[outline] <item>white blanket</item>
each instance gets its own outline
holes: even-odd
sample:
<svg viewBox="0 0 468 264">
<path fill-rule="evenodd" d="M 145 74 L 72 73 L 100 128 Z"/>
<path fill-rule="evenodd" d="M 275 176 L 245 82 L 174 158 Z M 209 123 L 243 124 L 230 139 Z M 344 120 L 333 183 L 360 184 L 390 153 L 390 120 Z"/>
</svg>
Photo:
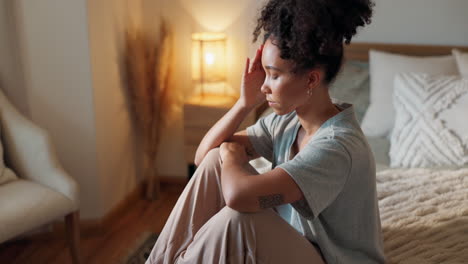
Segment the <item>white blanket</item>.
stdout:
<svg viewBox="0 0 468 264">
<path fill-rule="evenodd" d="M 468 168 L 454 170 L 404 169 L 390 169 L 377 173 L 377 183 L 379 204 L 384 238 L 384 245 L 388 263 L 409 263 L 413 264 L 426 263 L 468 263 Z"/>
</svg>

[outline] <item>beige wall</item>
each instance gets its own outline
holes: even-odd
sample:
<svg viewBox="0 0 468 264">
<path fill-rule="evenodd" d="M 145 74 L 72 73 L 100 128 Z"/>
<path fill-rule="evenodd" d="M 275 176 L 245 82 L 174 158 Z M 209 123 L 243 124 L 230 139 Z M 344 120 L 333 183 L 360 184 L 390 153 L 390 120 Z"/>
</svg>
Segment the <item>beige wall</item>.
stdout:
<svg viewBox="0 0 468 264">
<path fill-rule="evenodd" d="M 18 105 L 24 104 L 26 110 L 30 109 L 30 116 L 34 122 L 48 130 L 51 135 L 64 168 L 77 180 L 81 188 L 81 216 L 85 219 L 96 219 L 108 212 L 132 190 L 141 179 L 136 171 L 138 155 L 135 148 L 135 141 L 124 90 L 121 81 L 121 69 L 120 56 L 124 26 L 128 22 L 143 23 L 141 1 L 110 0 L 90 1 L 63 1 L 55 0 L 37 1 L 19 0 L 9 2 L 13 11 L 11 24 L 3 23 L 0 27 L 0 54 L 2 54 L 0 73 L 6 76 L 4 83 L 12 88 L 23 72 L 9 66 L 24 64 L 24 91 L 14 88 L 9 96 L 17 99 Z M 164 133 L 161 151 L 167 151 L 170 155 L 161 155 L 158 164 L 180 164 L 172 162 L 171 156 L 181 156 L 182 147 L 176 148 L 171 145 L 172 135 L 183 135 L 178 123 L 170 122 L 168 131 Z M 183 165 L 176 170 L 170 165 L 161 170 L 161 174 L 176 177 L 186 177 L 186 171 Z M 0 5 L 0 21 L 6 21 L 8 16 L 3 15 L 11 10 Z M 156 5 L 153 10 L 159 10 Z"/>
<path fill-rule="evenodd" d="M 121 83 L 119 55 L 124 23 L 131 17 L 141 21 L 141 3 L 137 1 L 116 1 L 56 0 L 36 1 L 20 0 L 14 2 L 14 20 L 17 25 L 5 27 L 11 31 L 16 31 L 19 45 L 18 53 L 24 66 L 25 88 L 24 96 L 14 91 L 14 95 L 22 97 L 19 101 L 24 103 L 30 110 L 32 120 L 48 130 L 57 149 L 61 162 L 70 175 L 77 180 L 81 188 L 81 216 L 85 219 L 96 219 L 108 212 L 134 188 L 139 180 L 136 175 L 134 137 L 131 128 L 127 105 Z M 2 36 L 0 50 L 7 53 L 12 49 Z"/>
<path fill-rule="evenodd" d="M 132 21 L 141 25 L 141 8 L 140 1 L 112 0 L 88 0 L 88 16 L 91 58 L 93 85 L 96 134 L 96 144 L 99 181 L 101 188 L 103 207 L 103 213 L 107 213 L 112 208 L 132 190 L 140 180 L 136 171 L 136 163 L 137 159 L 134 136 L 132 129 L 128 105 L 125 98 L 125 89 L 121 81 L 121 50 L 124 26 L 128 22 Z"/>
<path fill-rule="evenodd" d="M 29 107 L 31 117 L 35 123 L 48 130 L 57 149 L 59 158 L 68 173 L 79 182 L 81 190 L 81 210 L 84 218 L 95 218 L 102 215 L 103 208 L 101 186 L 97 173 L 96 148 L 96 130 L 94 120 L 93 94 L 88 43 L 87 16 L 86 4 L 84 0 L 77 1 L 49 0 L 37 1 L 15 0 L 16 8 L 15 16 L 18 26 L 17 30 L 27 93 L 27 103 Z"/>
<path fill-rule="evenodd" d="M 169 122 L 166 128 L 161 135 L 160 145 L 158 151 L 159 154 L 157 162 L 159 174 L 180 179 L 187 177 L 187 169 L 184 158 L 183 135 L 182 112 L 182 105 L 185 88 L 190 84 L 186 78 L 187 74 L 190 70 L 189 66 L 190 50 L 185 49 L 186 35 L 190 33 L 191 23 L 186 12 L 180 8 L 176 1 L 160 0 L 143 0 L 144 27 L 154 34 L 157 38 L 161 17 L 164 17 L 169 24 L 173 31 L 174 42 L 173 63 L 174 67 L 170 87 L 174 95 L 175 101 L 170 110 L 169 117 Z M 179 27 L 179 23 L 186 26 Z"/>
<path fill-rule="evenodd" d="M 9 0 L 2 0 L 0 3 L 0 89 L 2 89 L 19 111 L 26 115 L 29 115 L 29 111 L 26 98 L 26 89 L 23 83 L 23 76 L 20 61 L 19 53 L 17 45 L 18 45 L 15 20 L 13 14 L 15 10 L 13 2 Z"/>
<path fill-rule="evenodd" d="M 359 32 L 355 40 L 359 42 L 396 43 L 421 44 L 446 45 L 468 45 L 468 1 L 464 0 L 399 0 L 373 0 L 376 4 L 372 23 L 366 28 Z"/>
</svg>

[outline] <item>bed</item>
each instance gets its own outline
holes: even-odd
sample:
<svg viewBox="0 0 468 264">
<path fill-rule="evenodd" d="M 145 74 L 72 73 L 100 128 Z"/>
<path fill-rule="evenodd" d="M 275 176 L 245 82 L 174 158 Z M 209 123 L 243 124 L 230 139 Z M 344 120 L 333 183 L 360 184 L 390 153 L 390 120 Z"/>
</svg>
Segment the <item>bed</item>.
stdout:
<svg viewBox="0 0 468 264">
<path fill-rule="evenodd" d="M 396 150 L 391 150 L 391 143 L 396 142 L 395 137 L 379 135 L 370 129 L 370 135 L 366 134 L 376 160 L 377 180 L 377 186 L 385 253 L 388 263 L 468 263 L 468 167 L 466 161 L 456 165 L 438 166 L 422 166 L 427 163 L 407 164 L 403 162 L 401 167 L 396 163 L 392 164 L 393 158 L 397 159 Z M 345 55 L 345 63 L 342 71 L 335 82 L 330 88 L 331 96 L 340 100 L 353 103 L 358 121 L 363 125 L 372 100 L 376 95 L 372 94 L 370 73 L 376 73 L 369 68 L 369 50 L 376 50 L 406 56 L 436 56 L 451 55 L 454 48 L 461 52 L 468 52 L 468 47 L 381 44 L 362 43 L 346 46 Z M 261 172 L 269 170 L 271 165 L 265 160 L 258 159 L 251 162 L 255 168 Z M 268 108 L 263 106 L 258 109 L 257 114 L 259 118 L 271 112 Z M 459 114 L 466 118 L 461 119 L 468 121 L 468 112 L 462 113 L 458 110 Z M 462 130 L 461 132 L 468 140 L 468 130 Z M 401 120 L 396 117 L 395 125 Z M 440 153 L 446 150 L 439 148 Z M 446 143 L 449 150 L 451 145 Z M 466 102 L 464 110 L 468 105 Z M 390 157 L 389 153 L 395 156 Z M 468 155 L 468 151 L 463 154 Z"/>
</svg>

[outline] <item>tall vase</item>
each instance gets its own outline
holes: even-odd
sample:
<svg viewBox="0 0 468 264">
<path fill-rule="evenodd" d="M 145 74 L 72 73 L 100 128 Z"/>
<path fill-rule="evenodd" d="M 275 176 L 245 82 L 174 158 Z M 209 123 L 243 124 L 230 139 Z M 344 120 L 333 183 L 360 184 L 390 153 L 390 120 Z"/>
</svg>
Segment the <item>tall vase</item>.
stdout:
<svg viewBox="0 0 468 264">
<path fill-rule="evenodd" d="M 144 176 L 146 180 L 147 185 L 146 186 L 146 191 L 145 195 L 147 200 L 158 200 L 160 197 L 160 183 L 157 170 L 156 159 L 156 155 L 153 153 L 145 150 L 144 155 Z"/>
</svg>

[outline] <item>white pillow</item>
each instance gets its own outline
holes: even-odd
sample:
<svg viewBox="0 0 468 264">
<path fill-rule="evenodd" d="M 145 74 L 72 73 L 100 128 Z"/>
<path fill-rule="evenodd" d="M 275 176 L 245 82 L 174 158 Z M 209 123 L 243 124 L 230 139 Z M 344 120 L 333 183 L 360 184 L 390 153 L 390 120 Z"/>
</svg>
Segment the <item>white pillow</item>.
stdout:
<svg viewBox="0 0 468 264">
<path fill-rule="evenodd" d="M 0 141 L 0 185 L 17 179 L 17 177 L 13 171 L 5 166 L 4 162 L 3 147 Z"/>
<path fill-rule="evenodd" d="M 453 48 L 452 53 L 455 58 L 457 63 L 458 69 L 461 75 L 465 77 L 468 77 L 468 53 L 464 53 L 456 49 L 454 49 Z"/>
<path fill-rule="evenodd" d="M 388 137 L 393 127 L 395 115 L 392 102 L 393 92 L 393 81 L 396 74 L 403 72 L 416 72 L 434 74 L 458 74 L 458 70 L 453 56 L 418 57 L 399 55 L 371 50 L 369 55 L 370 73 L 370 103 L 362 122 L 362 129 L 367 136 L 378 137 Z"/>
<path fill-rule="evenodd" d="M 394 104 L 396 111 L 395 125 L 391 135 L 389 156 L 391 167 L 425 167 L 448 166 L 461 166 L 468 165 L 468 79 L 457 76 L 448 76 L 413 73 L 397 74 L 395 79 Z"/>
</svg>

